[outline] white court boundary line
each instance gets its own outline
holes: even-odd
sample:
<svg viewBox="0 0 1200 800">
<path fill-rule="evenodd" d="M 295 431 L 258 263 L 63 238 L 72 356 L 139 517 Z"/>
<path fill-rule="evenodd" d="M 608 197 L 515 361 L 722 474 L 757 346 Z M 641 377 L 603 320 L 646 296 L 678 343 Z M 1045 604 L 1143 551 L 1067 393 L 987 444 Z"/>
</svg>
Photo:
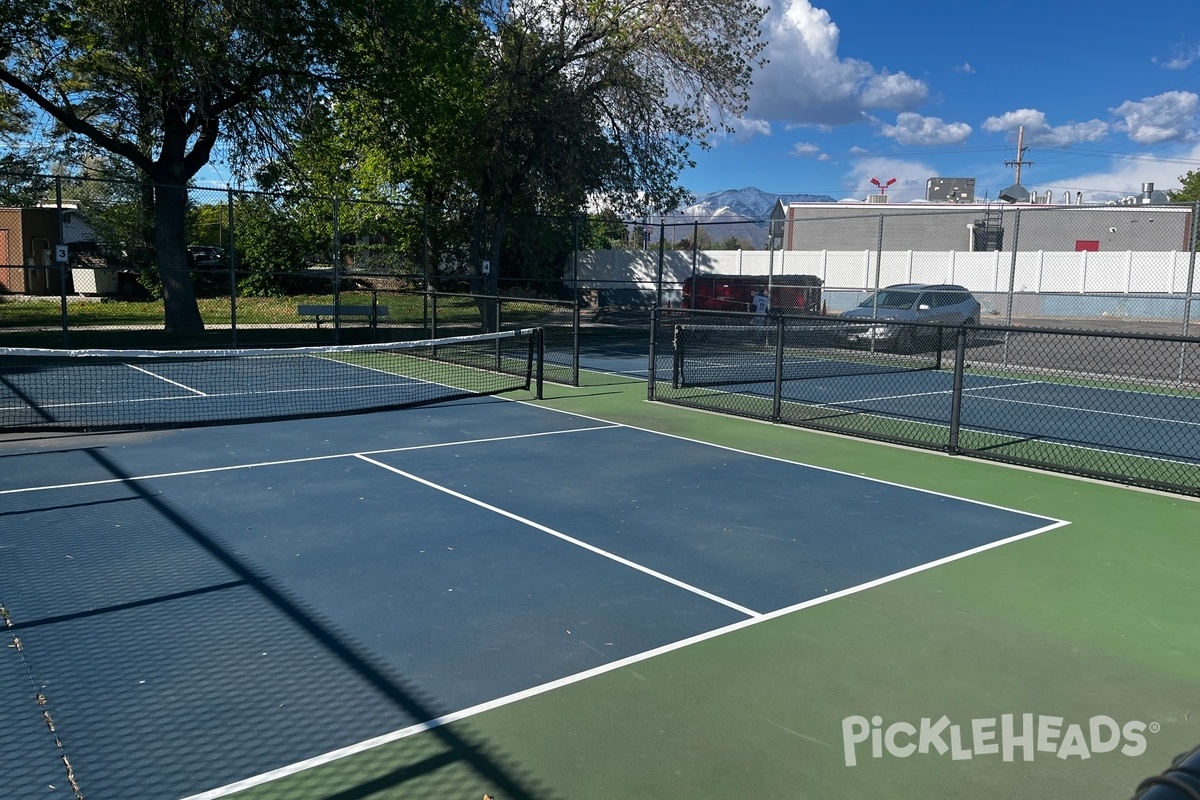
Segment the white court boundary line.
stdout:
<svg viewBox="0 0 1200 800">
<path fill-rule="evenodd" d="M 729 608 L 752 618 L 761 617 L 761 613 L 722 597 L 596 546 L 481 500 L 441 485 L 364 455 L 357 455 L 356 458 L 430 488 L 512 520 L 635 570 Z"/>
<path fill-rule="evenodd" d="M 132 364 L 125 364 L 132 369 L 152 377 L 200 396 L 208 396 L 207 394 L 184 384 L 165 377 L 145 368 Z"/>
<path fill-rule="evenodd" d="M 945 389 L 911 393 L 907 394 L 883 396 L 868 398 L 863 398 L 817 403 L 821 407 L 836 407 L 840 405 L 850 405 L 856 403 L 872 402 L 903 399 L 946 394 L 953 394 L 954 389 Z M 967 392 L 981 391 L 1012 386 L 1041 385 L 1041 381 L 1028 381 L 1014 384 L 995 384 L 970 388 L 964 387 L 962 391 Z"/>
<path fill-rule="evenodd" d="M 510 398 L 497 399 L 598 423 L 594 426 L 554 431 L 327 455 L 142 476 L 126 479 L 110 479 L 61 485 L 0 490 L 0 495 L 163 478 L 240 469 L 380 454 L 484 442 L 512 440 L 559 434 L 623 428 L 767 460 L 1018 514 L 1051 523 L 1039 528 L 963 551 L 864 583 L 757 616 L 572 675 L 426 721 L 243 780 L 187 797 L 181 800 L 213 800 L 332 762 L 518 701 L 532 697 L 751 626 L 858 593 L 993 549 L 1069 525 L 1068 521 L 951 494 L 751 451 L 661 431 L 613 422 L 577 412 Z"/>
<path fill-rule="evenodd" d="M 181 800 L 214 800 L 321 766 L 455 722 L 530 698 L 740 630 L 852 595 L 1014 542 L 1042 534 L 1069 524 L 1064 521 L 1057 521 L 1049 525 L 961 552 L 870 581 L 712 630 L 543 684 L 404 728 L 230 784 L 186 797 Z"/>
<path fill-rule="evenodd" d="M 112 478 L 61 484 L 14 488 L 0 490 L 0 495 L 4 495 L 68 489 L 170 478 L 247 469 L 314 462 L 347 458 L 487 443 L 593 431 L 622 427 L 614 422 L 587 427 L 511 435 L 396 447 L 356 452 L 346 452 L 251 463 L 202 468 L 121 478 Z"/>
<path fill-rule="evenodd" d="M 1043 515 L 938 491 L 909 485 L 865 475 L 812 464 L 782 457 L 740 449 L 732 446 L 622 423 L 615 423 L 585 414 L 538 404 L 528 401 L 500 398 L 509 402 L 513 402 L 613 426 L 715 448 L 753 458 L 759 458 L 814 470 L 949 499 L 1064 524 L 1070 522 Z M 726 416 L 723 412 L 664 404 L 668 407 Z M 830 435 L 841 436 L 850 440 L 873 444 L 888 444 L 835 433 Z M 820 433 L 826 432 L 788 425 L 782 428 L 799 432 Z M 913 453 L 938 454 L 938 452 L 911 447 Z M 744 421 L 757 422 L 763 421 L 738 418 Z"/>
<path fill-rule="evenodd" d="M 848 400 L 824 402 L 810 401 L 794 398 L 783 398 L 784 404 L 809 408 L 837 411 L 882 419 L 899 419 L 910 425 L 945 428 L 950 422 L 934 422 L 910 418 L 876 409 L 854 409 L 851 404 L 868 400 Z M 1038 436 L 1037 440 L 1053 446 L 1098 453 L 1115 454 L 1143 460 L 1195 467 L 1197 463 L 1163 455 L 1155 455 L 1123 449 L 1118 445 L 1103 446 L 1099 444 L 1091 445 Z M 805 424 L 788 422 L 776 423 L 764 419 L 750 418 L 751 421 L 774 425 L 781 424 L 786 428 L 824 435 L 834 436 L 886 446 L 897 447 L 925 453 L 948 454 L 942 451 L 902 443 L 883 440 L 873 440 L 851 433 L 812 427 Z M 1198 422 L 1165 419 L 1079 408 L 1063 407 L 1018 400 L 981 395 L 976 399 L 1047 406 L 1051 408 L 1108 414 L 1133 420 L 1198 425 Z M 691 411 L 746 420 L 721 409 L 689 405 L 662 401 L 667 405 Z M 1040 381 L 1010 384 L 996 384 L 982 387 L 964 388 L 964 392 L 1007 388 L 1009 386 L 1034 385 L 1055 385 Z M 765 400 L 766 395 L 741 393 L 714 387 L 703 387 L 703 391 L 714 394 L 747 396 Z M 963 426 L 961 430 L 991 436 L 1008 436 L 1013 434 L 972 426 Z M 869 400 L 885 400 L 936 394 L 948 394 L 952 389 L 920 393 L 873 398 Z M 1040 474 L 1051 474 L 1062 478 L 1090 481 L 1097 479 L 1067 473 L 1056 473 L 1034 468 Z M 1100 481 L 1104 485 L 1139 491 L 1158 491 L 1134 485 L 1126 485 L 1109 481 Z M 994 465 L 1015 468 L 1030 469 L 1019 464 L 991 461 Z M 792 462 L 816 469 L 823 468 L 797 461 Z M 901 484 L 894 484 L 917 491 L 923 490 Z M 867 478 L 853 473 L 843 473 L 854 477 Z M 1188 499 L 1186 495 L 1169 495 Z M 706 443 L 701 440 L 689 440 Z"/>
<path fill-rule="evenodd" d="M 999 397 L 982 396 L 977 399 L 1054 409 L 1064 411 L 1111 416 L 1128 419 L 1142 421 L 1159 422 L 1192 426 L 1200 426 L 1200 422 L 1177 419 L 1171 419 L 1103 410 L 1052 404 L 1047 403 Z"/>
</svg>

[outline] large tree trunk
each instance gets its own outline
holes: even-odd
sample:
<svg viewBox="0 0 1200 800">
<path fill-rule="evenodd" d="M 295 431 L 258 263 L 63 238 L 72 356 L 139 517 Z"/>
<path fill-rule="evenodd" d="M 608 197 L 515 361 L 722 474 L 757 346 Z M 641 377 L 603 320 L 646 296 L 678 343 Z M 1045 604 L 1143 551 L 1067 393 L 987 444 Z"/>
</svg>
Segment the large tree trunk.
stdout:
<svg viewBox="0 0 1200 800">
<path fill-rule="evenodd" d="M 156 181 L 155 202 L 155 246 L 156 260 L 163 287 L 165 332 L 176 334 L 200 334 L 204 328 L 188 266 L 185 223 L 186 217 L 187 191 L 186 183 L 164 183 L 161 179 Z"/>
<path fill-rule="evenodd" d="M 489 230 L 487 211 L 480 207 L 475 212 L 470 243 L 469 256 L 471 267 L 471 290 L 481 318 L 481 331 L 486 332 L 497 332 L 500 326 L 498 292 L 498 278 L 500 247 L 505 219 L 504 211 L 498 214 L 494 228 Z M 483 272 L 483 263 L 488 260 L 488 272 Z"/>
</svg>

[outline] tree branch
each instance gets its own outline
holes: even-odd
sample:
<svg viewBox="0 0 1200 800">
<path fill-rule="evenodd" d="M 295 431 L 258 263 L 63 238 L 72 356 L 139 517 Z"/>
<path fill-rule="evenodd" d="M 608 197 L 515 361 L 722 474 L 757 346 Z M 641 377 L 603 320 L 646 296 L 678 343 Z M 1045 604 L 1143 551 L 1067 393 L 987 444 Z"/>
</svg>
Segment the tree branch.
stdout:
<svg viewBox="0 0 1200 800">
<path fill-rule="evenodd" d="M 127 159 L 137 167 L 147 173 L 153 168 L 153 162 L 135 146 L 123 140 L 110 136 L 95 126 L 63 108 L 44 96 L 36 89 L 5 68 L 0 66 L 0 80 L 18 91 L 70 131 L 86 137 L 110 152 Z"/>
</svg>

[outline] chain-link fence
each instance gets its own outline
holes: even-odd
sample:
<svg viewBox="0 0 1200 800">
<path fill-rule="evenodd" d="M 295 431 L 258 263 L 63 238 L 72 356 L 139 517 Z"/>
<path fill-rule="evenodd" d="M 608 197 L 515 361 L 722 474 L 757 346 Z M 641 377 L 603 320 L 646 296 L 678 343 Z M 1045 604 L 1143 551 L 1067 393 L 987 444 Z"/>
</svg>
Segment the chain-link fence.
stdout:
<svg viewBox="0 0 1200 800">
<path fill-rule="evenodd" d="M 52 187 L 41 204 L 23 208 L 0 208 L 0 346 L 169 348 L 359 343 L 486 332 L 545 324 L 550 380 L 578 383 L 578 296 L 562 283 L 563 264 L 572 261 L 580 224 L 577 219 L 457 211 L 410 204 L 188 187 L 181 242 L 165 234 L 161 210 L 180 190 L 130 181 L 47 177 L 45 183 Z"/>
<path fill-rule="evenodd" d="M 909 322 L 736 314 L 665 309 L 656 315 L 650 399 L 731 414 L 1200 495 L 1200 338 L 1026 327 L 944 325 Z"/>
<path fill-rule="evenodd" d="M 817 204 L 782 205 L 773 219 L 707 222 L 626 223 L 644 234 L 640 246 L 582 251 L 566 278 L 600 306 L 648 309 L 652 306 L 729 311 L 751 311 L 756 293 L 770 297 L 770 307 L 780 313 L 812 312 L 836 317 L 867 300 L 877 289 L 897 284 L 956 285 L 970 291 L 982 304 L 978 323 L 1189 335 L 1200 310 L 1195 279 L 1196 205 L 1008 205 L 949 207 L 945 205 Z M 815 294 L 799 294 L 792 288 L 798 284 L 820 287 L 818 308 L 811 304 Z"/>
</svg>

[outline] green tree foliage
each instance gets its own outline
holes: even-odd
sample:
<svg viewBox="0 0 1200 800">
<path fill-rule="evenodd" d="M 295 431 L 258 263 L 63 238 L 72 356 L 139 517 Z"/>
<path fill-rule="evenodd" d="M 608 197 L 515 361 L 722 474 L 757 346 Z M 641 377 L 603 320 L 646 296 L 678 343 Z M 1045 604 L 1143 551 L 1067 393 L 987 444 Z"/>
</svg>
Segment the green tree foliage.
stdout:
<svg viewBox="0 0 1200 800">
<path fill-rule="evenodd" d="M 0 84 L 0 147 L 4 148 L 0 156 L 0 206 L 25 207 L 34 205 L 48 198 L 53 186 L 53 179 L 40 173 L 46 172 L 41 165 L 52 159 L 53 150 L 45 143 L 31 140 L 31 115 L 29 109 L 22 107 L 20 96 Z"/>
<path fill-rule="evenodd" d="M 313 254 L 326 249 L 326 240 L 318 232 L 304 225 L 302 215 L 297 215 L 289 204 L 261 195 L 240 196 L 235 205 L 235 221 L 240 269 L 250 273 L 238 281 L 238 293 L 250 296 L 282 296 L 292 292 L 308 290 L 330 291 L 332 286 L 329 280 L 297 278 L 299 268 L 312 262 Z"/>
<path fill-rule="evenodd" d="M 765 10 L 750 0 L 671 1 L 650 5 L 630 0 L 606 0 L 585 4 L 519 0 L 484 8 L 486 26 L 497 34 L 483 39 L 480 51 L 483 75 L 471 139 L 473 146 L 462 162 L 461 180 L 470 188 L 478 207 L 470 257 L 473 265 L 489 250 L 493 264 L 498 260 L 508 213 L 533 211 L 567 213 L 582 206 L 588 195 L 600 195 L 631 212 L 677 207 L 688 195 L 676 182 L 681 169 L 690 164 L 686 149 L 719 129 L 722 116 L 744 111 L 749 83 L 763 45 L 758 27 Z M 488 282 L 476 271 L 479 286 L 491 294 L 496 270 Z M 486 208 L 495 211 L 489 218 L 481 213 Z"/>
<path fill-rule="evenodd" d="M 186 260 L 186 184 L 211 159 L 219 143 L 235 164 L 252 164 L 285 146 L 292 132 L 314 107 L 331 101 L 331 92 L 341 86 L 366 83 L 373 60 L 364 56 L 384 42 L 394 65 L 413 24 L 404 0 L 312 0 L 300 4 L 286 0 L 81 0 L 47 4 L 41 0 L 8 0 L 0 6 L 0 83 L 8 95 L 54 120 L 60 133 L 85 149 L 104 152 L 132 166 L 153 187 L 154 249 L 163 284 L 168 331 L 195 332 L 202 327 Z M 347 37 L 355 35 L 357 50 L 347 45 Z"/>
<path fill-rule="evenodd" d="M 1168 191 L 1169 199 L 1173 202 L 1195 202 L 1200 201 L 1200 170 L 1191 170 L 1186 174 L 1180 177 L 1181 189 Z"/>
<path fill-rule="evenodd" d="M 613 209 L 604 209 L 601 213 L 592 215 L 587 218 L 587 224 L 581 232 L 581 239 L 580 246 L 584 249 L 592 249 L 599 250 L 623 248 L 628 246 L 629 233 L 627 225 Z"/>
<path fill-rule="evenodd" d="M 699 227 L 696 233 L 694 244 L 691 236 L 681 240 L 677 245 L 677 249 L 689 251 L 693 249 L 693 244 L 698 250 L 716 249 L 713 238 L 704 227 Z"/>
<path fill-rule="evenodd" d="M 439 30 L 443 50 L 462 57 L 444 57 L 420 75 L 429 96 L 414 97 L 411 76 L 388 69 L 378 70 L 379 80 L 347 94 L 306 128 L 301 157 L 277 166 L 283 184 L 306 180 L 288 170 L 305 161 L 316 191 L 376 193 L 444 208 L 428 226 L 439 266 L 471 273 L 475 290 L 493 295 L 499 276 L 516 276 L 544 257 L 505 244 L 509 235 L 531 242 L 511 229 L 533 215 L 562 217 L 554 239 L 559 241 L 589 197 L 601 196 L 630 216 L 680 204 L 688 195 L 678 184 L 678 173 L 689 164 L 687 149 L 721 128 L 723 119 L 744 111 L 748 84 L 762 47 L 758 26 L 765 10 L 751 0 L 674 0 L 649 6 L 632 0 L 603 0 L 586 4 L 520 0 L 468 8 Z M 381 63 L 390 63 L 385 47 L 370 52 Z M 493 267 L 485 280 L 481 267 L 485 259 Z"/>
</svg>

